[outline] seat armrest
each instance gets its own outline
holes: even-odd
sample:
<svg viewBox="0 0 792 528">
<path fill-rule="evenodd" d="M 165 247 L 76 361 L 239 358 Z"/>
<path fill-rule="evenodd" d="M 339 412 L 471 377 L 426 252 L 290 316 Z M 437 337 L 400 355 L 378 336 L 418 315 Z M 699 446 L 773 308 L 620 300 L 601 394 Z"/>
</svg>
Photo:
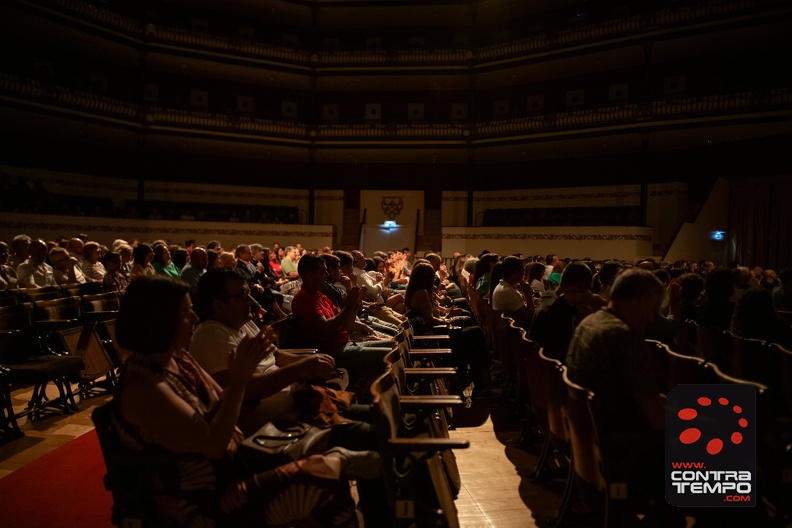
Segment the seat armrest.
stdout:
<svg viewBox="0 0 792 528">
<path fill-rule="evenodd" d="M 444 451 L 450 449 L 464 449 L 469 447 L 469 441 L 461 439 L 433 438 L 392 438 L 388 440 L 389 446 L 396 451 L 404 452 L 408 451 L 431 452 L 435 452 Z"/>
</svg>

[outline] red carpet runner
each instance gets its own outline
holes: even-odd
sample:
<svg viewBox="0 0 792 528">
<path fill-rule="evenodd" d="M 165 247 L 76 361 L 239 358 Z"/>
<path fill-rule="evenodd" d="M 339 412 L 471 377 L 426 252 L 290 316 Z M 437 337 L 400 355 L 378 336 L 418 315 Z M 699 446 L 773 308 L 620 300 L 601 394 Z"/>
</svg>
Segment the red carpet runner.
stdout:
<svg viewBox="0 0 792 528">
<path fill-rule="evenodd" d="M 11 528 L 111 528 L 112 495 L 103 488 L 103 477 L 106 472 L 96 432 L 92 430 L 5 477 L 0 480 L 0 525 Z"/>
</svg>

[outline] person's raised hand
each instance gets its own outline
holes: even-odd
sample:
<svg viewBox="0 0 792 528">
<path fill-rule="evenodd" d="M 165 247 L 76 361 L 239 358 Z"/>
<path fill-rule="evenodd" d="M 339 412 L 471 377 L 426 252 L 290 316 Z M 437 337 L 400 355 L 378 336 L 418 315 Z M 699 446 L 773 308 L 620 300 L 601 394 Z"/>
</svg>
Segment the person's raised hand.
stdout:
<svg viewBox="0 0 792 528">
<path fill-rule="evenodd" d="M 313 354 L 300 361 L 301 373 L 300 378 L 313 379 L 319 378 L 324 379 L 329 379 L 333 377 L 335 373 L 335 363 L 333 358 L 326 354 Z"/>
<path fill-rule="evenodd" d="M 259 363 L 268 356 L 275 352 L 276 348 L 274 344 L 274 333 L 272 329 L 268 327 L 263 327 L 256 336 L 252 337 L 246 335 L 237 346 L 236 350 L 230 355 L 229 362 L 229 374 L 232 379 L 236 379 L 246 383 L 249 378 L 255 371 Z"/>
</svg>

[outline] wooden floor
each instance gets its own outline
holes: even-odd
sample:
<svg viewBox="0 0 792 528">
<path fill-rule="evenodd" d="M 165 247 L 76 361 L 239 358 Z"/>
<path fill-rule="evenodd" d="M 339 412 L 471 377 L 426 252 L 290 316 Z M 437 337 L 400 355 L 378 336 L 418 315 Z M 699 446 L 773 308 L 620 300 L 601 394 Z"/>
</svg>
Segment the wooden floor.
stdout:
<svg viewBox="0 0 792 528">
<path fill-rule="evenodd" d="M 510 405 L 501 405 L 494 401 L 479 400 L 469 409 L 458 411 L 455 418 L 456 429 L 451 432 L 452 436 L 470 440 L 471 448 L 458 452 L 458 460 L 463 483 L 457 505 L 462 528 L 547 526 L 546 521 L 552 517 L 560 502 L 563 483 L 559 482 L 540 487 L 529 482 L 527 478 L 537 458 L 539 447 L 534 445 L 522 450 L 516 446 L 522 426 Z M 0 445 L 0 479 L 93 428 L 90 415 L 94 408 L 108 401 L 112 396 L 102 395 L 87 399 L 80 404 L 80 411 L 72 415 L 56 415 L 32 422 L 23 417 L 19 423 L 26 436 Z M 15 410 L 22 411 L 30 396 L 30 389 L 12 390 Z"/>
</svg>

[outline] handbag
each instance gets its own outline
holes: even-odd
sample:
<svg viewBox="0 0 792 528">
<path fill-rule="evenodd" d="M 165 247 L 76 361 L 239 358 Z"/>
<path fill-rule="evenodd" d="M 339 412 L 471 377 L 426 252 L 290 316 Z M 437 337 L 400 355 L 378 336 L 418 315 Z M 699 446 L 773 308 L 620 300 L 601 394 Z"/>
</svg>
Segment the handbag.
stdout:
<svg viewBox="0 0 792 528">
<path fill-rule="evenodd" d="M 323 453 L 326 449 L 329 439 L 331 428 L 324 429 L 294 420 L 280 419 L 266 424 L 255 433 L 244 440 L 240 447 L 240 453 L 251 465 L 259 470 L 273 468 L 311 455 Z"/>
</svg>

